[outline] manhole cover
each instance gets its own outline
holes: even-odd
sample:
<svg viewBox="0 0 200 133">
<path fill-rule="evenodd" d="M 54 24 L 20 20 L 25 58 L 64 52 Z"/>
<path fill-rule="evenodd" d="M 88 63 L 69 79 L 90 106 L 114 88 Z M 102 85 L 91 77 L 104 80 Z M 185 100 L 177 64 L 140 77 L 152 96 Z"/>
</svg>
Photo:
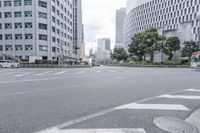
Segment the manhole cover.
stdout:
<svg viewBox="0 0 200 133">
<path fill-rule="evenodd" d="M 169 117 L 157 117 L 159 118 L 154 118 L 154 120 L 153 121 L 156 126 L 165 131 L 172 133 L 199 133 L 198 129 L 194 126 L 188 123 L 183 120 L 177 118 Z"/>
</svg>

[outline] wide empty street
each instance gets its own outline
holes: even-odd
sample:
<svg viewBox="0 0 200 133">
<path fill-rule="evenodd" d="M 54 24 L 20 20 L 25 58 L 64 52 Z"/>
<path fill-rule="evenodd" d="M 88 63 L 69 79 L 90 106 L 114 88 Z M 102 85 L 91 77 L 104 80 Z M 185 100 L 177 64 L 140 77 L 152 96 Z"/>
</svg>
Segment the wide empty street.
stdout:
<svg viewBox="0 0 200 133">
<path fill-rule="evenodd" d="M 184 120 L 194 111 L 200 107 L 200 71 L 188 68 L 136 68 L 114 67 L 108 67 L 103 66 L 99 67 L 89 68 L 47 69 L 31 68 L 27 69 L 23 68 L 17 69 L 0 69 L 0 133 L 77 133 L 97 131 L 108 133 L 121 133 L 120 130 L 125 130 L 131 133 L 167 133 L 154 126 L 153 119 L 160 116 L 169 116 L 179 118 Z"/>
</svg>

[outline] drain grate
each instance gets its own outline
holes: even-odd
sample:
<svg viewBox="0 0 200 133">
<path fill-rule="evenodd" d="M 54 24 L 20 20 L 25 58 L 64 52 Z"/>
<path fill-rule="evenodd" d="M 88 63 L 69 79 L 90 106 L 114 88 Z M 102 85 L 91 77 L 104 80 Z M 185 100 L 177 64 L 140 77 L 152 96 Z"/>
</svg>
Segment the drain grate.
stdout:
<svg viewBox="0 0 200 133">
<path fill-rule="evenodd" d="M 190 124 L 183 120 L 177 118 L 169 117 L 157 117 L 156 119 L 155 117 L 153 121 L 156 126 L 165 131 L 172 133 L 199 133 L 198 129 L 194 126 Z"/>
</svg>

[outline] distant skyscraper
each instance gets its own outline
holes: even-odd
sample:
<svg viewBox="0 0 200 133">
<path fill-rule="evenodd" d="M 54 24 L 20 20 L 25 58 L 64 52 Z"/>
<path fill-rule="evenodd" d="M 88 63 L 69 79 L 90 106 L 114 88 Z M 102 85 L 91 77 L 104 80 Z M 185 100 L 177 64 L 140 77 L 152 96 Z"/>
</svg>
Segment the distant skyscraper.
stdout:
<svg viewBox="0 0 200 133">
<path fill-rule="evenodd" d="M 103 39 L 98 39 L 98 50 L 102 51 L 109 50 L 110 50 L 110 47 L 111 43 L 110 45 L 111 42 L 109 38 L 101 38 Z"/>
<path fill-rule="evenodd" d="M 73 35 L 74 49 L 75 51 L 74 52 L 76 53 L 77 57 L 80 57 L 80 49 L 81 45 L 83 42 L 83 37 L 84 39 L 83 34 L 84 36 L 83 31 L 82 16 L 82 0 L 73 0 Z"/>
<path fill-rule="evenodd" d="M 110 48 L 111 42 L 109 38 L 101 38 L 103 39 L 98 39 L 98 48 L 96 52 L 95 53 L 96 60 L 97 62 L 100 61 L 109 60 L 110 58 Z"/>
<path fill-rule="evenodd" d="M 126 15 L 126 8 L 121 8 L 117 10 L 116 13 L 116 34 L 115 39 L 116 37 L 116 42 L 115 47 L 119 48 L 117 47 L 123 47 L 124 43 L 123 45 L 124 37 L 124 22 Z"/>
</svg>

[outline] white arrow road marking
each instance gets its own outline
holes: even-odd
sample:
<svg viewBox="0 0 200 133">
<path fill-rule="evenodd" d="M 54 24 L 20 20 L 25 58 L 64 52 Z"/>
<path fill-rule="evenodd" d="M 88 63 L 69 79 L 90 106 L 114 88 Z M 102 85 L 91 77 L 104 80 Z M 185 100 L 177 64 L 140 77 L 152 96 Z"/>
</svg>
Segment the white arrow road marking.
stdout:
<svg viewBox="0 0 200 133">
<path fill-rule="evenodd" d="M 178 104 L 145 104 L 131 103 L 133 104 L 129 104 L 125 105 L 115 108 L 117 110 L 128 109 L 143 110 L 178 110 L 185 111 L 189 111 L 191 110 L 186 107 L 182 105 Z"/>
<path fill-rule="evenodd" d="M 32 73 L 33 72 L 30 72 L 26 73 L 15 75 L 13 76 L 19 77 L 28 75 Z"/>
<path fill-rule="evenodd" d="M 63 71 L 55 73 L 55 75 L 60 75 L 66 73 L 68 71 Z"/>
<path fill-rule="evenodd" d="M 133 129 L 134 128 L 128 129 L 118 129 L 120 128 L 114 129 L 60 129 L 55 127 L 55 128 L 50 129 L 48 130 L 37 132 L 35 133 L 146 133 L 146 131 L 145 130 L 141 128 Z"/>
<path fill-rule="evenodd" d="M 200 100 L 200 96 L 193 96 L 179 95 L 160 95 L 162 96 L 158 96 L 158 98 L 163 98 L 176 99 L 182 99 L 195 100 Z"/>
<path fill-rule="evenodd" d="M 186 89 L 188 90 L 184 90 L 187 91 L 196 92 L 200 92 L 200 90 L 196 89 Z"/>
<path fill-rule="evenodd" d="M 47 71 L 49 72 L 45 72 L 36 74 L 34 75 L 41 76 L 47 74 L 53 71 Z"/>
</svg>

